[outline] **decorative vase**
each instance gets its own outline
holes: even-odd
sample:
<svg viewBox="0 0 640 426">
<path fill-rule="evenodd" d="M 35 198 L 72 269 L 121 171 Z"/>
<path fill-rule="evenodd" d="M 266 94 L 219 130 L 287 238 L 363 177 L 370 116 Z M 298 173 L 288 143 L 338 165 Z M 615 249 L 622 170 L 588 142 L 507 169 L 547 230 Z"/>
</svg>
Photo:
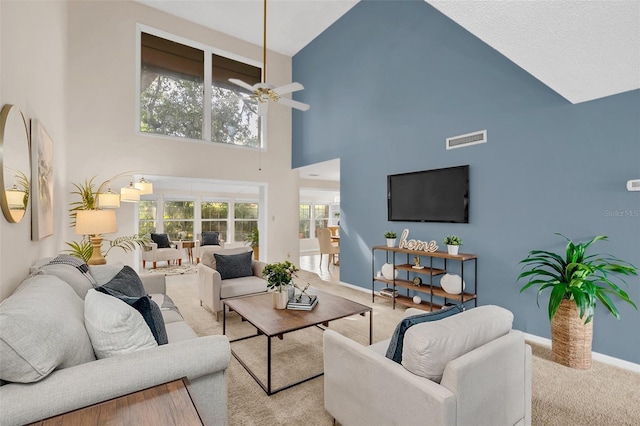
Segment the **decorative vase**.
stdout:
<svg viewBox="0 0 640 426">
<path fill-rule="evenodd" d="M 459 275 L 455 274 L 451 274 L 447 273 L 442 277 L 440 281 L 440 285 L 447 293 L 452 294 L 460 294 L 465 288 L 465 283 Z"/>
<path fill-rule="evenodd" d="M 276 291 L 271 294 L 273 294 L 273 298 L 274 308 L 277 309 L 286 309 L 287 303 L 289 299 L 288 297 L 288 293 L 287 289 L 282 291 Z"/>
<path fill-rule="evenodd" d="M 396 239 L 397 238 L 387 238 L 386 241 L 387 247 L 395 247 Z"/>
<path fill-rule="evenodd" d="M 592 357 L 591 354 L 593 330 L 593 319 L 588 323 L 584 325 L 584 318 L 579 318 L 579 310 L 575 302 L 571 300 L 563 299 L 560 304 L 551 322 L 552 352 L 553 361 L 560 364 L 571 368 L 585 370 L 590 369 Z"/>
<path fill-rule="evenodd" d="M 421 297 L 416 295 L 416 296 L 412 297 L 414 298 L 412 299 L 415 304 L 421 304 L 422 300 Z"/>
<path fill-rule="evenodd" d="M 393 264 L 387 263 L 386 263 L 381 267 L 381 272 L 383 277 L 388 280 L 392 280 L 398 276 L 398 270 L 395 269 Z"/>
<path fill-rule="evenodd" d="M 447 245 L 448 254 L 453 255 L 457 255 L 459 251 L 459 245 Z"/>
</svg>

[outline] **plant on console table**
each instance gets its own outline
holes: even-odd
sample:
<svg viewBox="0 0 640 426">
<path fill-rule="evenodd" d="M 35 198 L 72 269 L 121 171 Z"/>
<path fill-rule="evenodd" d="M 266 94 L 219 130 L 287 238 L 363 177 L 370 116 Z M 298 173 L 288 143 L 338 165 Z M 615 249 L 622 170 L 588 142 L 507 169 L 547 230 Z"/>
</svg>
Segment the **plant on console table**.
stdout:
<svg viewBox="0 0 640 426">
<path fill-rule="evenodd" d="M 285 309 L 289 298 L 289 289 L 292 285 L 292 278 L 299 269 L 289 261 L 284 261 L 265 265 L 262 274 L 267 281 L 267 288 L 273 292 L 274 304 L 274 308 L 281 309 Z"/>
<path fill-rule="evenodd" d="M 387 247 L 395 247 L 396 240 L 397 236 L 396 232 L 392 231 L 386 231 L 384 235 L 386 239 Z"/>
<path fill-rule="evenodd" d="M 533 286 L 539 286 L 536 300 L 539 306 L 538 299 L 541 292 L 547 288 L 551 289 L 548 307 L 548 313 L 551 324 L 552 350 L 553 361 L 575 369 L 589 369 L 591 365 L 591 351 L 593 327 L 593 317 L 598 299 L 612 315 L 618 319 L 620 315 L 610 296 L 614 296 L 630 304 L 637 310 L 637 306 L 622 288 L 611 279 L 615 278 L 626 285 L 621 276 L 637 275 L 638 271 L 636 267 L 611 255 L 605 254 L 596 254 L 586 255 L 586 250 L 594 243 L 601 240 L 606 240 L 607 236 L 597 236 L 585 243 L 576 244 L 562 234 L 557 234 L 568 240 L 564 254 L 558 254 L 541 250 L 532 250 L 526 258 L 520 262 L 525 270 L 518 276 L 518 280 L 525 278 L 529 281 L 521 288 L 520 293 Z"/>
<path fill-rule="evenodd" d="M 453 235 L 449 235 L 444 238 L 443 243 L 447 246 L 448 254 L 453 255 L 457 255 L 459 250 L 459 246 L 462 245 L 462 240 L 457 236 Z"/>
</svg>

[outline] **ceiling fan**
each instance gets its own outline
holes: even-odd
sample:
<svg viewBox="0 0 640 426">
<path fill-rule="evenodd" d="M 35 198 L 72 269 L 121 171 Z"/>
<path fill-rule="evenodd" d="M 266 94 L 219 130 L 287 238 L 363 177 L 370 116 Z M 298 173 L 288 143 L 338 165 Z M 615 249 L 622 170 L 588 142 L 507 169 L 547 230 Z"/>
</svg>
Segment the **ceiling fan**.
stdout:
<svg viewBox="0 0 640 426">
<path fill-rule="evenodd" d="M 267 52 L 266 42 L 267 4 L 267 0 L 264 0 L 263 27 L 263 63 L 262 82 L 251 85 L 239 79 L 231 78 L 230 82 L 251 92 L 249 98 L 258 101 L 258 112 L 260 116 L 265 116 L 270 102 L 277 103 L 304 111 L 309 109 L 310 105 L 290 99 L 282 97 L 282 95 L 305 89 L 302 84 L 295 82 L 278 87 L 276 87 L 266 82 L 267 68 L 266 52 Z"/>
</svg>

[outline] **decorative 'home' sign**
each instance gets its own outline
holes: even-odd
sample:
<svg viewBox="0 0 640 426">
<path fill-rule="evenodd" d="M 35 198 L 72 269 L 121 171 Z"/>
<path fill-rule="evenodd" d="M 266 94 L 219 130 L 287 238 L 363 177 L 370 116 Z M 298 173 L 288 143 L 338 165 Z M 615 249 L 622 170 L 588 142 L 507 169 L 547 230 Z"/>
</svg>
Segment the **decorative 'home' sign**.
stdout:
<svg viewBox="0 0 640 426">
<path fill-rule="evenodd" d="M 399 244 L 399 248 L 403 248 L 413 250 L 429 252 L 433 252 L 437 251 L 438 247 L 434 239 L 429 242 L 425 242 L 418 240 L 410 239 L 412 240 L 407 240 L 409 233 L 409 229 L 404 229 L 401 235 Z"/>
</svg>

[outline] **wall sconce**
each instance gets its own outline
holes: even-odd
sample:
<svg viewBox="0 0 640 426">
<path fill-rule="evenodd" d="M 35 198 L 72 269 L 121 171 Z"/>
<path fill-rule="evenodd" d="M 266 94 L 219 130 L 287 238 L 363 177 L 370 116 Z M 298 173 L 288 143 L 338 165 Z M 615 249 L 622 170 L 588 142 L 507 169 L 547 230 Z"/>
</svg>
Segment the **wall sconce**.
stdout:
<svg viewBox="0 0 640 426">
<path fill-rule="evenodd" d="M 106 264 L 106 260 L 101 253 L 101 244 L 103 240 L 100 234 L 112 233 L 117 232 L 116 214 L 114 210 L 81 210 L 76 212 L 76 221 L 75 230 L 77 234 L 84 235 L 90 235 L 90 240 L 92 247 L 92 253 L 90 258 L 87 263 L 89 265 L 99 265 Z"/>
</svg>

